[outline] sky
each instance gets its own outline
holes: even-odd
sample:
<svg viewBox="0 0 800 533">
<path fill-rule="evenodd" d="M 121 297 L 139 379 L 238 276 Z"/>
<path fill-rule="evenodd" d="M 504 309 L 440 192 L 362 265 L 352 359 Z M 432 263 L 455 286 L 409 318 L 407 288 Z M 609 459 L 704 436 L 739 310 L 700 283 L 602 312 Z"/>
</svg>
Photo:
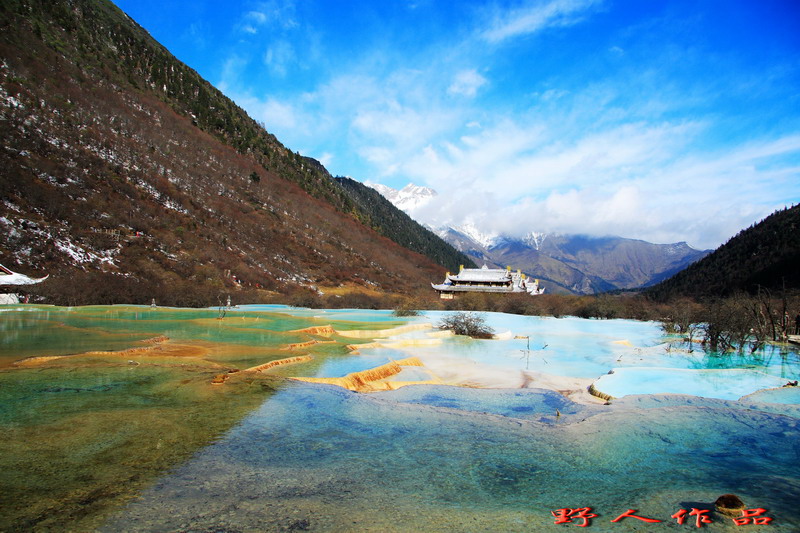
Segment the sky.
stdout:
<svg viewBox="0 0 800 533">
<path fill-rule="evenodd" d="M 532 232 L 613 235 L 659 243 L 686 242 L 697 248 L 714 248 L 774 211 L 800 202 L 800 3 L 795 0 L 516 0 L 512 1 L 388 0 L 240 0 L 115 0 L 117 4 L 169 50 L 242 107 L 289 148 L 321 161 L 333 175 L 400 188 L 410 183 L 434 188 L 440 195 L 414 216 L 430 225 L 471 223 L 486 232 L 519 236 Z"/>
</svg>

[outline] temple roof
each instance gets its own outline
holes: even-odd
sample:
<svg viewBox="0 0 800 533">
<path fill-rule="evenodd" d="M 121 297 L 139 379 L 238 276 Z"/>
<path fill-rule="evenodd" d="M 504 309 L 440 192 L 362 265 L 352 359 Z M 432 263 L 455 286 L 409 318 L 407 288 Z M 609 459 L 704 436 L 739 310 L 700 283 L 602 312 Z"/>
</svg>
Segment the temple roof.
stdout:
<svg viewBox="0 0 800 533">
<path fill-rule="evenodd" d="M 32 278 L 23 274 L 16 273 L 0 264 L 0 285 L 29 285 L 39 283 L 45 280 L 48 276 L 41 278 Z"/>
<path fill-rule="evenodd" d="M 525 275 L 518 270 L 514 273 L 509 269 L 490 269 L 485 265 L 479 269 L 461 269 L 458 275 L 447 274 L 445 281 L 441 284 L 431 283 L 432 288 L 443 294 L 458 292 L 483 292 L 514 293 L 519 292 L 534 295 L 542 294 L 545 290 L 539 287 L 538 280 L 528 281 Z"/>
<path fill-rule="evenodd" d="M 479 269 L 463 269 L 456 275 L 450 275 L 449 279 L 454 281 L 479 282 L 509 282 L 512 278 L 511 272 L 505 269 L 490 269 L 485 265 Z"/>
<path fill-rule="evenodd" d="M 524 290 L 515 285 L 508 285 L 496 287 L 484 286 L 462 286 L 447 284 L 435 284 L 431 283 L 432 288 L 439 291 L 450 292 L 494 292 L 498 293 L 519 292 L 525 292 Z"/>
</svg>

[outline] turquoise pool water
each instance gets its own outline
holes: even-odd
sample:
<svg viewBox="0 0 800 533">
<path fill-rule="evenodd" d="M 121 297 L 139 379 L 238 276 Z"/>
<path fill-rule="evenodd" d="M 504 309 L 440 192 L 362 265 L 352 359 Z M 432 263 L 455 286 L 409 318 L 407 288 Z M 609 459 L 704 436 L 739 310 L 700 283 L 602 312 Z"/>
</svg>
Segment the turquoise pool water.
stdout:
<svg viewBox="0 0 800 533">
<path fill-rule="evenodd" d="M 632 394 L 666 393 L 691 394 L 712 398 L 735 399 L 764 388 L 778 387 L 800 378 L 800 357 L 797 352 L 784 347 L 768 345 L 754 353 L 706 353 L 698 343 L 690 346 L 673 338 L 664 336 L 659 323 L 628 320 L 590 320 L 571 317 L 560 318 L 519 316 L 500 313 L 481 313 L 489 327 L 497 334 L 506 338 L 498 340 L 478 340 L 461 337 L 445 338 L 439 345 L 364 349 L 362 353 L 373 354 L 379 359 L 399 359 L 415 355 L 424 360 L 444 357 L 481 366 L 600 380 L 598 386 L 606 393 L 616 397 Z M 390 311 L 338 310 L 310 310 L 279 306 L 268 306 L 272 311 L 291 315 L 344 320 L 350 318 L 364 320 L 374 318 L 375 329 L 385 327 L 382 323 L 393 319 Z M 440 311 L 428 311 L 409 320 L 413 323 L 428 323 L 435 327 L 448 312 Z M 426 338 L 427 331 L 399 335 L 399 338 Z"/>
<path fill-rule="evenodd" d="M 246 306 L 228 311 L 221 321 L 218 309 L 195 310 L 118 306 L 69 309 L 21 305 L 0 311 L 0 430 L 6 439 L 0 463 L 0 530 L 211 531 L 562 531 L 576 524 L 555 525 L 551 512 L 563 508 L 592 507 L 591 531 L 670 531 L 678 527 L 671 515 L 680 509 L 706 509 L 720 494 L 736 492 L 750 508 L 765 508 L 774 521 L 759 531 L 800 531 L 795 499 L 800 495 L 800 397 L 797 388 L 771 388 L 798 377 L 797 353 L 776 348 L 750 355 L 711 354 L 667 341 L 656 323 L 486 315 L 488 323 L 506 340 L 441 339 L 434 344 L 363 349 L 351 356 L 346 344 L 397 340 L 313 335 L 293 330 L 330 324 L 339 330 L 378 330 L 406 324 L 386 311 L 296 309 L 283 306 Z M 337 387 L 277 379 L 269 375 L 338 377 L 411 355 L 426 361 L 474 365 L 478 369 L 550 374 L 592 380 L 618 397 L 608 405 L 579 405 L 556 392 L 538 389 L 481 389 L 431 385 L 405 387 L 395 391 L 360 395 Z M 230 367 L 242 368 L 304 353 L 313 354 L 313 361 L 278 367 L 268 375 L 233 377 L 221 387 L 211 385 L 211 378 Z M 159 349 L 117 356 L 103 352 L 153 346 L 144 340 L 170 337 Z M 26 367 L 12 365 L 18 359 L 44 355 L 72 356 Z M 740 531 L 730 520 L 713 514 L 708 531 Z M 610 523 L 628 509 L 663 522 L 652 525 L 630 518 Z M 436 324 L 443 313 L 429 312 L 409 322 Z M 431 329 L 402 333 L 401 338 L 430 340 Z M 284 347 L 311 340 L 324 341 L 299 350 Z M 409 372 L 424 378 L 423 367 L 409 367 Z"/>
<path fill-rule="evenodd" d="M 415 355 L 425 363 L 444 358 L 459 364 L 468 362 L 479 368 L 557 375 L 596 380 L 598 390 L 615 397 L 636 394 L 691 394 L 711 398 L 734 400 L 762 389 L 780 387 L 791 381 L 800 379 L 800 354 L 785 347 L 768 345 L 754 353 L 706 353 L 698 343 L 690 346 L 683 342 L 665 337 L 658 323 L 627 320 L 589 320 L 572 317 L 560 318 L 518 316 L 499 313 L 484 313 L 487 325 L 505 339 L 481 340 L 459 337 L 443 338 L 440 344 L 390 348 L 383 347 L 363 349 L 361 353 L 374 355 L 376 359 L 399 359 Z M 411 321 L 417 323 L 438 324 L 447 312 L 429 311 Z M 426 338 L 428 331 L 417 331 L 401 335 L 397 338 Z M 376 312 L 380 321 L 391 317 L 386 311 Z M 281 312 L 296 313 L 292 308 L 283 308 Z"/>
</svg>

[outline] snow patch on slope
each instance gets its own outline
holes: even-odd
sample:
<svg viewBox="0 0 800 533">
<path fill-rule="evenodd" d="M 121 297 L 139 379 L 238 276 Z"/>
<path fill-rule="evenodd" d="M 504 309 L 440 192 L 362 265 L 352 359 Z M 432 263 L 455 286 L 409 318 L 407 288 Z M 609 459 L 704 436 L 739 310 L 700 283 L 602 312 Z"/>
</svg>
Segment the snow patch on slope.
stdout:
<svg viewBox="0 0 800 533">
<path fill-rule="evenodd" d="M 487 249 L 495 245 L 500 240 L 500 235 L 493 232 L 485 232 L 481 230 L 473 223 L 470 221 L 458 226 L 452 226 L 452 229 L 467 236 Z"/>
<path fill-rule="evenodd" d="M 539 251 L 541 246 L 544 242 L 548 235 L 547 233 L 535 232 L 531 232 L 524 236 L 522 240 L 525 244 Z"/>
</svg>

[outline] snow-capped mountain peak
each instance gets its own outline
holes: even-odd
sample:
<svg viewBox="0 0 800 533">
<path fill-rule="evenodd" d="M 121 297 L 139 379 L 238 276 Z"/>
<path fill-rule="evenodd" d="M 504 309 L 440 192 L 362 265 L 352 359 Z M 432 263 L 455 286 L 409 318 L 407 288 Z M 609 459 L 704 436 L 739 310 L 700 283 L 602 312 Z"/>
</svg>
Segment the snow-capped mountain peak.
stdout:
<svg viewBox="0 0 800 533">
<path fill-rule="evenodd" d="M 399 194 L 399 191 L 390 187 L 377 183 L 365 182 L 365 184 L 378 192 L 393 204 Z"/>
<path fill-rule="evenodd" d="M 437 192 L 431 188 L 420 186 L 410 183 L 399 190 L 380 184 L 369 182 L 365 184 L 377 191 L 398 208 L 410 214 L 417 208 L 427 203 L 432 198 L 437 196 Z"/>
<path fill-rule="evenodd" d="M 366 182 L 365 184 L 377 191 L 398 208 L 413 216 L 415 210 L 425 204 L 438 195 L 436 191 L 430 188 L 410 183 L 399 190 L 377 183 Z M 477 243 L 486 248 L 496 244 L 500 236 L 496 233 L 486 232 L 478 228 L 472 221 L 459 225 L 444 225 L 433 230 L 441 236 L 451 230 L 462 234 Z"/>
</svg>

